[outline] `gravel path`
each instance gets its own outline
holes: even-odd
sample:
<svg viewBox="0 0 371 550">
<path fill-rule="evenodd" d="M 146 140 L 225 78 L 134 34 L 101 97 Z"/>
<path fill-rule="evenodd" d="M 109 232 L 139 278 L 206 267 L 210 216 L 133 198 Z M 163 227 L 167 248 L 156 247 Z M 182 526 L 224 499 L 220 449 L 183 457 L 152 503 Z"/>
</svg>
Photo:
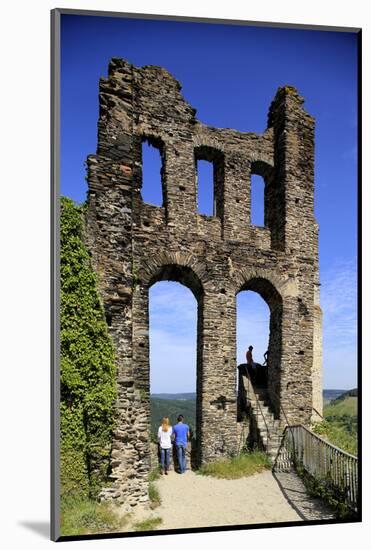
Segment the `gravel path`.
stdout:
<svg viewBox="0 0 371 550">
<path fill-rule="evenodd" d="M 328 519 L 334 517 L 321 501 L 308 496 L 300 479 L 294 474 L 273 474 L 268 470 L 252 476 L 235 480 L 226 480 L 205 476 L 197 475 L 188 469 L 185 474 L 180 475 L 171 470 L 168 476 L 163 476 L 155 483 L 160 493 L 162 504 L 152 512 L 151 516 L 161 517 L 163 521 L 158 530 L 212 526 L 235 525 L 308 520 L 315 519 Z"/>
</svg>

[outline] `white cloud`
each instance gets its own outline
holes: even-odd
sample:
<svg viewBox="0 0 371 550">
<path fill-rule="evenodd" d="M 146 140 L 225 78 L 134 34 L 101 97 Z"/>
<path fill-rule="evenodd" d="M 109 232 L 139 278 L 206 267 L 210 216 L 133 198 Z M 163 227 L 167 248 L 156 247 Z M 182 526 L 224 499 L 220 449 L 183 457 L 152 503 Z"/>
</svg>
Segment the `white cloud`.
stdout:
<svg viewBox="0 0 371 550">
<path fill-rule="evenodd" d="M 197 302 L 191 291 L 183 285 L 173 282 L 160 282 L 150 288 L 150 365 L 151 393 L 171 392 L 193 392 L 196 388 L 196 355 L 197 333 Z"/>
<path fill-rule="evenodd" d="M 323 349 L 324 387 L 337 388 L 348 388 L 356 386 L 357 365 L 357 278 L 356 261 L 337 261 L 333 267 L 326 269 L 321 275 L 321 305 L 323 313 Z"/>
<path fill-rule="evenodd" d="M 150 290 L 149 306 L 150 318 L 150 329 L 160 327 L 164 330 L 177 335 L 182 334 L 187 334 L 197 322 L 197 302 L 191 291 L 185 286 L 175 282 L 166 281 L 155 284 Z"/>
</svg>

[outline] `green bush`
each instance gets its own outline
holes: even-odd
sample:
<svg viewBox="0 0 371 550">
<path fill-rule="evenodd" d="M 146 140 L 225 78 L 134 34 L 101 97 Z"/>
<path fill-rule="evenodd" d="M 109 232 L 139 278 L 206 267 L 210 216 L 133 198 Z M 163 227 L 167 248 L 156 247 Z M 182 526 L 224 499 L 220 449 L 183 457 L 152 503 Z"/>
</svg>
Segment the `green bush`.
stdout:
<svg viewBox="0 0 371 550">
<path fill-rule="evenodd" d="M 313 431 L 334 445 L 341 449 L 354 455 L 357 455 L 357 420 L 353 421 L 352 418 L 348 420 L 328 418 L 319 423 L 315 423 L 312 427 Z"/>
<path fill-rule="evenodd" d="M 357 396 L 357 390 L 350 390 L 328 404 L 324 408 L 324 421 L 313 424 L 313 431 L 341 449 L 354 455 L 357 455 L 357 451 L 358 443 L 357 438 L 358 424 L 357 413 L 358 407 Z"/>
<path fill-rule="evenodd" d="M 61 200 L 60 247 L 60 301 L 61 375 L 60 379 L 61 387 L 61 497 L 75 495 L 95 497 L 107 478 L 114 420 L 113 407 L 116 395 L 114 353 L 97 287 L 97 278 L 91 267 L 89 253 L 83 241 L 84 224 L 83 219 L 84 207 L 75 205 L 72 200 L 64 197 Z"/>
</svg>

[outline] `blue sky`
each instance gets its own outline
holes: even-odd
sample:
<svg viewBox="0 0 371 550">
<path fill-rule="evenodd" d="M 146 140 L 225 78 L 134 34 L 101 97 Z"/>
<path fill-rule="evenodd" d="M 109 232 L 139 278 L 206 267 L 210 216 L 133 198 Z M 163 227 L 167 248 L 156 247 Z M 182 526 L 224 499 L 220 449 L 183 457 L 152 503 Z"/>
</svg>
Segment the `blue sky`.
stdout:
<svg viewBox="0 0 371 550">
<path fill-rule="evenodd" d="M 228 127 L 243 131 L 264 132 L 268 109 L 278 87 L 287 84 L 295 86 L 304 97 L 306 110 L 316 118 L 315 213 L 320 226 L 319 246 L 320 256 L 321 300 L 324 316 L 324 388 L 348 388 L 356 386 L 356 335 L 357 173 L 357 42 L 355 33 L 265 28 L 232 25 L 138 20 L 133 19 L 63 15 L 62 20 L 61 137 L 61 193 L 79 202 L 85 200 L 87 189 L 84 164 L 87 155 L 96 151 L 98 107 L 98 81 L 100 76 L 106 76 L 109 59 L 114 56 L 122 57 L 138 66 L 154 64 L 165 67 L 181 82 L 183 95 L 197 111 L 197 119 L 214 127 Z M 195 351 L 196 303 L 189 290 L 176 283 L 162 282 L 151 288 L 151 391 L 193 391 L 195 387 Z M 242 362 L 246 346 L 253 343 L 257 360 L 261 360 L 267 341 L 268 313 L 266 304 L 253 292 L 238 294 L 238 330 L 237 357 Z M 157 182 L 158 166 L 154 150 L 145 151 L 144 197 L 149 202 L 157 203 L 161 199 Z M 210 190 L 207 182 L 208 166 L 203 162 L 199 168 L 200 185 L 199 210 L 206 213 L 210 207 Z M 262 211 L 261 186 L 257 181 L 253 191 L 255 223 L 259 223 Z M 248 312 L 255 311 L 253 320 Z"/>
</svg>

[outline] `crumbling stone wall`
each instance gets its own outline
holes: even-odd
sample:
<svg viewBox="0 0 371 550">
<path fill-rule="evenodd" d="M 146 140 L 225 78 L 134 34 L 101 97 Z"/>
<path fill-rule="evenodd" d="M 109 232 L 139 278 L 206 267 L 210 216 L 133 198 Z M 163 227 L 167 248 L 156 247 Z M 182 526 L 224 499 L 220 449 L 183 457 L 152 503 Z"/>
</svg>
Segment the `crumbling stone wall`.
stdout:
<svg viewBox="0 0 371 550">
<path fill-rule="evenodd" d="M 147 499 L 147 476 L 150 465 L 149 342 L 148 295 L 150 286 L 160 280 L 174 280 L 186 285 L 193 293 L 198 304 L 197 381 L 197 454 L 199 462 L 208 462 L 236 451 L 238 447 L 236 380 L 236 294 L 245 288 L 257 292 L 267 301 L 271 311 L 270 340 L 269 394 L 279 417 L 282 406 L 290 419 L 310 423 L 313 402 L 313 363 L 315 299 L 314 286 L 318 281 L 317 234 L 313 211 L 314 120 L 302 107 L 303 100 L 295 89 L 287 86 L 279 89 L 270 107 L 267 130 L 262 135 L 206 126 L 195 118 L 196 111 L 182 97 L 180 84 L 163 68 L 152 66 L 137 68 L 120 58 L 110 61 L 108 77 L 100 80 L 97 154 L 88 156 L 88 184 L 87 240 L 99 279 L 107 319 L 116 348 L 118 372 L 117 429 L 114 436 L 112 459 L 112 487 L 103 492 L 102 497 L 119 499 L 132 506 Z M 162 165 L 163 207 L 145 204 L 141 197 L 142 175 L 142 143 L 147 140 L 161 151 Z M 197 159 L 206 159 L 214 163 L 215 216 L 197 214 Z M 250 179 L 252 174 L 262 175 L 265 181 L 265 228 L 251 225 Z"/>
</svg>

